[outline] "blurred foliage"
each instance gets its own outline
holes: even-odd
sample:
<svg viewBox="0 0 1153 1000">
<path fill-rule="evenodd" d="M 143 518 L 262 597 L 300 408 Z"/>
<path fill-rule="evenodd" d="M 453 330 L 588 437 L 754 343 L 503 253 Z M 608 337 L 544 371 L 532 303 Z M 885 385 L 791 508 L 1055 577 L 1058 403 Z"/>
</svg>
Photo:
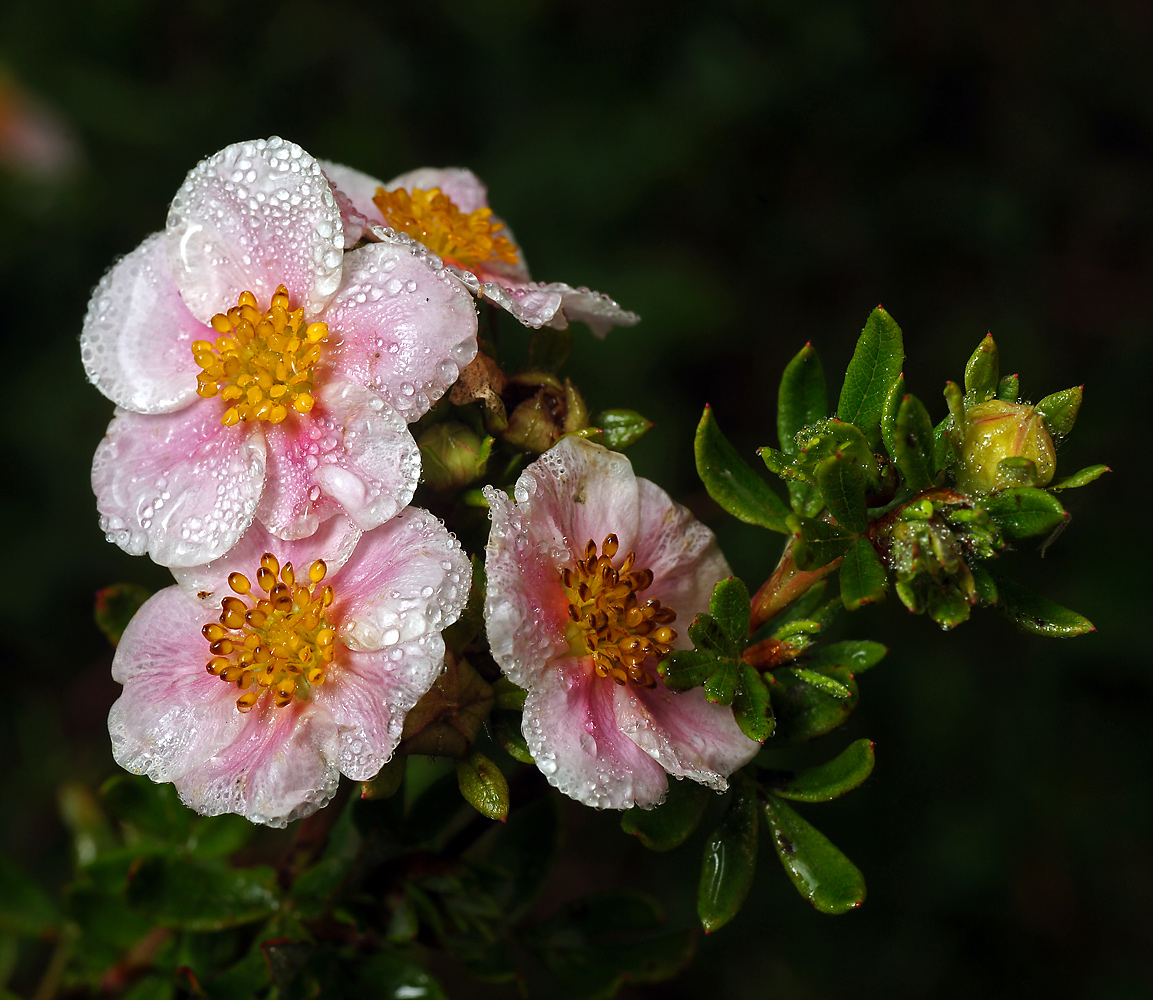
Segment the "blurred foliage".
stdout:
<svg viewBox="0 0 1153 1000">
<path fill-rule="evenodd" d="M 1068 473 L 1101 458 L 1117 470 L 1088 489 L 1060 494 L 1078 529 L 1077 544 L 1002 560 L 1027 586 L 1084 611 L 1100 631 L 1057 649 L 982 615 L 948 638 L 892 601 L 858 613 L 892 648 L 844 733 L 846 748 L 866 734 L 877 740 L 878 772 L 858 793 L 821 808 L 822 831 L 870 875 L 870 902 L 832 926 L 762 863 L 739 919 L 700 942 L 695 963 L 672 984 L 625 986 L 628 996 L 1003 996 L 1026 992 L 1113 998 L 1148 995 L 1153 792 L 1148 661 L 1130 623 L 1143 621 L 1145 580 L 1125 514 L 1142 485 L 1130 448 L 1149 363 L 1153 251 L 1153 11 L 1128 0 L 1008 8 L 999 4 L 802 2 L 567 4 L 530 0 L 390 6 L 302 1 L 243 9 L 215 0 L 164 6 L 136 0 L 87 0 L 61 8 L 10 0 L 0 10 L 0 65 L 68 125 L 81 150 L 73 173 L 50 182 L 0 169 L 0 307 L 13 367 L 3 414 L 7 464 L 0 513 L 9 526 L 4 583 L 13 669 L 0 791 L 3 900 L 26 900 L 17 919 L 0 910 L 0 977 L 28 996 L 60 947 L 43 937 L 15 950 L 10 934 L 53 925 L 55 891 L 69 876 L 69 856 L 91 868 L 127 834 L 80 794 L 113 773 L 103 718 L 116 693 L 107 643 L 91 617 L 93 592 L 122 579 L 156 590 L 166 575 L 102 541 L 85 473 L 112 406 L 84 384 L 75 343 L 89 291 L 110 262 L 163 224 L 167 202 L 197 159 L 237 139 L 280 133 L 313 152 L 387 177 L 422 164 L 468 164 L 488 182 L 494 207 L 514 228 L 537 277 L 599 287 L 645 320 L 596 344 L 579 328 L 568 372 L 594 415 L 611 406 L 637 411 L 656 426 L 629 450 L 635 466 L 713 523 L 736 572 L 750 581 L 776 559 L 782 538 L 720 517 L 695 478 L 691 446 L 696 418 L 708 402 L 736 451 L 751 462 L 775 416 L 772 390 L 790 358 L 811 339 L 833 372 L 848 363 L 861 317 L 880 299 L 900 319 L 920 387 L 944 383 L 987 329 L 1025 371 L 1024 397 L 1084 383 L 1090 399 L 1057 460 Z M 586 933 L 572 901 L 590 888 L 649 892 L 673 929 L 696 921 L 696 886 L 667 876 L 670 861 L 692 869 L 722 816 L 709 816 L 674 854 L 656 855 L 619 832 L 619 817 L 567 807 L 561 864 L 542 898 L 541 947 Z M 271 967 L 288 983 L 336 976 L 288 947 L 245 953 L 245 925 L 229 931 L 235 953 L 203 955 L 198 930 L 156 931 L 147 898 L 132 897 L 107 922 L 109 956 L 125 941 L 146 943 L 170 970 L 227 970 L 238 996 Z M 139 996 L 194 992 L 186 971 L 133 984 Z M 404 986 L 411 969 L 391 959 L 361 973 Z M 436 973 L 451 996 L 463 980 L 452 963 Z M 529 353 L 529 336 L 502 328 L 510 349 Z M 799 745 L 789 768 L 819 764 Z M 159 860 L 150 878 L 184 877 Z M 94 898 L 71 894 L 77 920 Z M 774 823 L 796 824 L 781 802 Z"/>
</svg>

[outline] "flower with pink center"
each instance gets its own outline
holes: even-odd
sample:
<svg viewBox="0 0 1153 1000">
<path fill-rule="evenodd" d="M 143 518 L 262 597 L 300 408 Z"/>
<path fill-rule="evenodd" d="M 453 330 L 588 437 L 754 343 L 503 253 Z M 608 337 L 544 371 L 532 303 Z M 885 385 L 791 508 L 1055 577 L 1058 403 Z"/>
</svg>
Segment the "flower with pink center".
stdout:
<svg viewBox="0 0 1153 1000">
<path fill-rule="evenodd" d="M 571 797 L 598 808 L 654 807 L 664 799 L 670 774 L 723 790 L 731 773 L 752 759 L 761 746 L 741 733 L 730 708 L 708 702 L 701 688 L 674 694 L 656 672 L 660 655 L 688 645 L 681 634 L 697 613 L 706 609 L 715 584 L 731 574 L 711 532 L 652 482 L 635 476 L 627 458 L 580 438 L 566 437 L 523 471 L 512 499 L 494 487 L 486 488 L 493 523 L 487 549 L 486 627 L 493 657 L 513 682 L 527 689 L 522 729 L 534 761 L 552 785 Z"/>
<path fill-rule="evenodd" d="M 204 566 L 175 571 L 179 584 L 153 595 L 130 622 L 117 648 L 111 673 L 125 689 L 110 711 L 109 723 L 114 759 L 127 770 L 174 784 L 184 804 L 207 816 L 233 811 L 252 821 L 278 827 L 322 808 L 336 792 L 340 774 L 356 780 L 369 780 L 389 760 L 400 739 L 405 715 L 437 679 L 445 657 L 441 631 L 457 619 L 469 592 L 471 568 L 454 537 L 428 512 L 410 507 L 383 525 L 364 533 L 342 514 L 329 519 L 308 539 L 283 541 L 255 523 L 227 556 Z"/>
<path fill-rule="evenodd" d="M 422 168 L 401 175 L 386 183 L 347 166 L 325 162 L 323 167 L 335 189 L 348 226 L 389 242 L 415 238 L 440 258 L 474 296 L 494 302 L 527 326 L 565 329 L 571 321 L 583 321 L 601 338 L 614 326 L 634 326 L 640 318 L 604 294 L 566 284 L 533 282 L 522 250 L 506 224 L 489 208 L 486 187 L 472 172 L 462 168 Z"/>
<path fill-rule="evenodd" d="M 166 227 L 112 267 L 93 292 L 80 343 L 88 378 L 119 407 L 94 458 L 92 480 L 104 532 L 125 550 L 173 567 L 205 564 L 229 551 L 255 519 L 279 539 L 302 539 L 340 512 L 365 531 L 396 515 L 410 500 L 420 474 L 419 452 L 406 426 L 428 410 L 476 354 L 476 308 L 458 281 L 408 247 L 383 242 L 347 251 L 340 208 L 319 163 L 297 145 L 275 138 L 230 145 L 192 170 L 171 205 Z"/>
</svg>

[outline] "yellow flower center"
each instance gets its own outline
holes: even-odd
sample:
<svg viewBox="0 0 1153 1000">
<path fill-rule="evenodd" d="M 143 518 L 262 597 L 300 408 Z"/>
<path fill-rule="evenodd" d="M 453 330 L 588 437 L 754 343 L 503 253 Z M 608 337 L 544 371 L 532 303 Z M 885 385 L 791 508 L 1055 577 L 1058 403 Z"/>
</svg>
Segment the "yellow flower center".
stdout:
<svg viewBox="0 0 1153 1000">
<path fill-rule="evenodd" d="M 436 188 L 429 190 L 400 188 L 390 191 L 379 187 L 373 199 L 389 228 L 410 235 L 438 255 L 468 270 L 472 270 L 477 265 L 493 259 L 509 264 L 518 263 L 518 249 L 504 236 L 498 234 L 505 224 L 491 219 L 492 211 L 487 205 L 468 213 L 462 212 L 451 199 Z"/>
<path fill-rule="evenodd" d="M 570 624 L 566 635 L 572 653 L 579 656 L 592 655 L 595 672 L 624 686 L 629 680 L 647 688 L 656 687 L 656 678 L 641 666 L 649 656 L 659 657 L 668 653 L 678 633 L 668 626 L 676 619 L 676 612 L 653 599 L 640 603 L 637 594 L 652 585 L 653 575 L 650 569 L 634 569 L 635 553 L 629 550 L 618 570 L 611 563 L 620 546 L 614 533 L 603 540 L 600 556 L 592 539 L 586 545 L 585 558 L 562 570 L 562 582 L 569 600 Z"/>
<path fill-rule="evenodd" d="M 220 620 L 203 625 L 202 632 L 214 657 L 206 663 L 207 672 L 243 690 L 236 702 L 238 711 L 248 713 L 267 692 L 279 708 L 289 705 L 295 697 L 307 700 L 311 686 L 322 684 L 336 652 L 336 633 L 323 616 L 335 597 L 331 585 L 320 586 L 328 570 L 321 559 L 310 565 L 306 585 L 297 581 L 291 562 L 282 567 L 272 553 L 263 554 L 257 574 L 257 583 L 264 596 L 255 597 L 250 580 L 239 572 L 229 574 L 228 584 L 235 593 L 222 599 Z"/>
<path fill-rule="evenodd" d="M 287 289 L 281 284 L 272 298 L 270 308 L 262 314 L 252 291 L 242 291 L 236 307 L 212 317 L 211 326 L 219 334 L 214 343 L 200 339 L 191 344 L 193 357 L 202 370 L 197 376 L 199 395 L 207 399 L 219 395 L 229 405 L 222 416 L 222 423 L 227 426 L 254 419 L 279 423 L 287 417 L 290 407 L 302 414 L 310 412 L 314 405 L 312 372 L 328 334 L 327 324 L 320 322 L 305 325 L 303 309 L 290 310 Z"/>
</svg>

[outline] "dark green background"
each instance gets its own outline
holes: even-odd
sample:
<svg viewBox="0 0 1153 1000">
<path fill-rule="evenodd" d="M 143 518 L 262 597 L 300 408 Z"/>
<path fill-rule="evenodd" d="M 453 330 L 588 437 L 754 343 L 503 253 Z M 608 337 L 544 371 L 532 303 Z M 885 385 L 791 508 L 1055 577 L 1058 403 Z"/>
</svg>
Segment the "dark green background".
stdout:
<svg viewBox="0 0 1153 1000">
<path fill-rule="evenodd" d="M 867 872 L 871 895 L 862 910 L 839 919 L 819 916 L 793 892 L 769 854 L 739 921 L 702 943 L 696 963 L 676 984 L 634 989 L 635 997 L 1149 997 L 1153 968 L 1153 867 L 1147 559 L 1140 476 L 1150 445 L 1143 421 L 1153 300 L 1153 8 L 1136 0 L 1091 3 L 607 2 L 380 3 L 296 2 L 239 15 L 223 0 L 182 3 L 7 0 L 0 12 L 0 62 L 67 119 L 85 150 L 80 172 L 61 185 L 0 174 L 0 318 L 4 331 L 3 725 L 0 734 L 0 839 L 52 884 L 66 878 L 67 838 L 56 814 L 55 789 L 63 780 L 98 781 L 113 770 L 102 720 L 115 695 L 105 643 L 90 621 L 93 590 L 121 579 L 162 586 L 165 574 L 102 541 L 88 484 L 88 463 L 113 407 L 84 381 L 76 342 L 89 290 L 114 258 L 163 225 L 167 202 L 196 161 L 233 141 L 276 133 L 384 178 L 420 165 L 469 165 L 489 183 L 492 204 L 514 227 L 537 277 L 601 288 L 645 319 L 599 343 L 579 329 L 571 372 L 593 406 L 635 406 L 658 423 L 633 454 L 635 465 L 716 526 L 736 571 L 755 585 L 774 561 L 780 537 L 722 519 L 701 490 L 691 464 L 691 431 L 705 401 L 745 455 L 775 439 L 775 383 L 785 363 L 807 339 L 819 346 L 835 390 L 865 316 L 881 301 L 906 331 L 906 383 L 941 417 L 940 388 L 989 329 L 1029 398 L 1084 382 L 1083 416 L 1059 456 L 1059 473 L 1106 461 L 1114 474 L 1066 498 L 1074 523 L 1042 561 L 1031 551 L 1008 557 L 1020 578 L 1091 617 L 1100 631 L 1070 642 L 1022 637 L 989 613 L 948 636 L 893 603 L 852 617 L 851 633 L 888 642 L 892 655 L 862 681 L 863 705 L 839 738 L 877 741 L 876 776 L 848 799 L 804 811 Z M 590 885 L 647 884 L 680 924 L 691 920 L 700 844 L 657 858 L 617 832 L 616 817 L 573 808 L 566 856 L 547 904 Z"/>
</svg>

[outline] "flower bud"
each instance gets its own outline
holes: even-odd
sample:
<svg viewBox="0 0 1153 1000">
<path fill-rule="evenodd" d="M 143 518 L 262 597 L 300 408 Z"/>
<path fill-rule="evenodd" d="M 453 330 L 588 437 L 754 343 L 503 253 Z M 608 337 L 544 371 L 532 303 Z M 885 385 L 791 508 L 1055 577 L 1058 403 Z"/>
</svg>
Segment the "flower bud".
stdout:
<svg viewBox="0 0 1153 1000">
<path fill-rule="evenodd" d="M 455 421 L 443 421 L 432 426 L 421 435 L 418 443 L 422 458 L 422 480 L 435 492 L 451 492 L 471 483 L 484 474 L 492 441 L 491 437 L 483 439 L 466 425 Z"/>
<path fill-rule="evenodd" d="M 1052 480 L 1055 469 L 1055 455 L 1053 443 L 1041 416 L 1033 406 L 992 399 L 971 407 L 966 411 L 964 433 L 960 448 L 961 461 L 956 476 L 958 488 L 967 493 L 981 493 L 1020 484 L 1020 478 L 1011 467 L 1023 463 L 1011 463 L 1005 468 L 999 464 L 1006 459 L 1026 459 L 1033 463 L 1035 470 L 1032 485 L 1043 487 Z"/>
<path fill-rule="evenodd" d="M 527 373 L 515 377 L 512 381 L 522 390 L 535 388 L 533 394 L 518 404 L 509 415 L 507 429 L 502 436 L 511 445 L 531 452 L 542 452 L 548 449 L 564 434 L 579 432 L 588 426 L 588 410 L 583 398 L 567 378 L 562 384 L 555 376 L 542 373 Z"/>
</svg>

